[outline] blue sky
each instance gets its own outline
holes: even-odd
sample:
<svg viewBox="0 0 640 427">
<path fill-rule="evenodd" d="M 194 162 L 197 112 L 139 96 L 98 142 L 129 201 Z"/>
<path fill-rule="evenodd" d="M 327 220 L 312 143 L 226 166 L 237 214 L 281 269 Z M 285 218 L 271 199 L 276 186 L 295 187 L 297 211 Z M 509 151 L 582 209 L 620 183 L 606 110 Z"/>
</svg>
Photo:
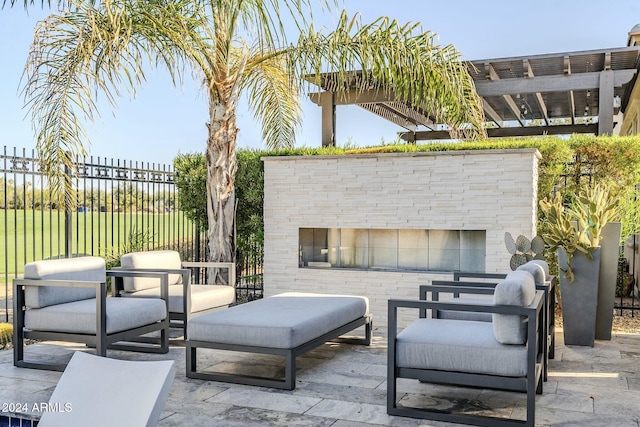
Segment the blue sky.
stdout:
<svg viewBox="0 0 640 427">
<path fill-rule="evenodd" d="M 502 0 L 483 2 L 464 0 L 437 1 L 425 0 L 345 0 L 344 5 L 351 15 L 360 11 L 364 22 L 370 22 L 380 16 L 388 16 L 402 22 L 420 21 L 425 29 L 438 33 L 441 45 L 454 44 L 467 60 L 619 47 L 626 45 L 628 31 L 640 21 L 640 3 L 636 0 L 561 0 L 541 0 L 531 3 Z M 92 142 L 88 150 L 93 156 L 159 163 L 170 163 L 177 153 L 203 152 L 206 142 L 207 100 L 189 74 L 181 87 L 174 88 L 165 72 L 150 72 L 146 83 L 135 99 L 122 98 L 116 112 L 106 111 L 95 122 L 85 124 Z M 21 7 L 0 10 L 0 146 L 31 150 L 35 146 L 31 124 L 19 92 L 21 76 L 36 22 L 46 16 L 47 11 L 32 7 L 28 13 Z M 337 108 L 337 144 L 375 145 L 383 141 L 391 142 L 402 129 L 356 107 Z M 320 120 L 321 109 L 305 99 L 303 125 L 296 142 L 296 146 L 317 146 L 321 145 Z M 238 146 L 245 148 L 262 147 L 259 128 L 245 106 L 241 104 L 238 113 Z M 337 17 L 325 15 L 316 24 L 330 28 Z"/>
</svg>

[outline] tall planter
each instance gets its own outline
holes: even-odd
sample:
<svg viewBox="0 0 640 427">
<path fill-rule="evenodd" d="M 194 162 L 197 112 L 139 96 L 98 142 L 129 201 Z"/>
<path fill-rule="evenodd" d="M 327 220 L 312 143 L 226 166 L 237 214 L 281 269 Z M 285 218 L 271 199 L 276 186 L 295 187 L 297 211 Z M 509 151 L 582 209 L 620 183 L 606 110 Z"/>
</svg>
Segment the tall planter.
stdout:
<svg viewBox="0 0 640 427">
<path fill-rule="evenodd" d="M 621 223 L 617 222 L 609 222 L 602 228 L 601 253 L 598 292 L 598 302 L 596 320 L 596 333 L 595 338 L 599 340 L 611 340 L 614 305 L 615 301 L 615 292 L 618 269 L 618 263 L 620 243 L 621 227 Z"/>
<path fill-rule="evenodd" d="M 600 265 L 601 249 L 596 248 L 591 251 L 593 259 L 589 259 L 580 252 L 575 252 L 571 259 L 571 265 L 576 278 L 572 282 L 565 278 L 564 274 L 560 273 L 560 288 L 562 303 L 563 329 L 565 345 L 594 346 L 597 309 L 598 287 Z M 567 255 L 561 246 L 558 250 L 558 264 L 560 269 L 567 270 Z"/>
</svg>

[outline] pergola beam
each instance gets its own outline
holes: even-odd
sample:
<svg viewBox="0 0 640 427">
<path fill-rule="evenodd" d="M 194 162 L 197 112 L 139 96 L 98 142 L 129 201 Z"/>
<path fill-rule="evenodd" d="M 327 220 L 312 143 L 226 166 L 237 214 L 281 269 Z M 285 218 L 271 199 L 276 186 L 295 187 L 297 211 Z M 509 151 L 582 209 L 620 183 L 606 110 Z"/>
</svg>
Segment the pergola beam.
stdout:
<svg viewBox="0 0 640 427">
<path fill-rule="evenodd" d="M 541 114 L 547 127 L 550 123 L 546 104 L 540 92 L 535 92 L 535 98 L 537 103 Z M 531 78 L 535 77 L 535 76 L 531 67 L 530 61 L 524 58 L 523 63 L 524 74 L 525 78 Z"/>
<path fill-rule="evenodd" d="M 522 127 L 514 127 L 492 128 L 487 129 L 488 137 L 502 137 L 525 136 L 548 135 L 566 135 L 576 133 L 585 133 L 596 134 L 598 131 L 598 124 L 577 124 L 575 125 L 534 126 Z M 404 141 L 418 141 L 437 140 L 452 139 L 448 131 L 420 131 L 418 132 L 409 132 L 401 133 L 400 136 Z"/>
<path fill-rule="evenodd" d="M 512 112 L 522 127 L 523 124 L 523 120 L 522 122 L 520 111 L 518 107 L 510 94 L 515 92 L 506 92 L 501 94 L 508 107 Z M 500 78 L 496 72 L 491 64 L 487 62 L 485 65 L 485 72 L 487 80 L 486 82 L 476 82 L 476 90 L 481 97 L 482 95 L 478 89 L 478 83 L 491 83 L 500 81 Z"/>
<path fill-rule="evenodd" d="M 576 120 L 575 111 L 575 98 L 573 90 L 567 90 L 568 97 L 568 101 L 570 110 L 571 124 L 575 124 Z M 564 75 L 567 76 L 571 75 L 571 66 L 570 57 L 566 54 L 563 59 L 564 61 Z"/>
<path fill-rule="evenodd" d="M 484 98 L 482 98 L 483 106 L 484 111 L 486 116 L 488 117 L 498 125 L 498 127 L 502 127 L 503 125 L 503 119 Z"/>
<path fill-rule="evenodd" d="M 360 91 L 352 90 L 336 94 L 334 101 L 335 105 L 349 105 L 358 104 L 379 103 L 394 102 L 398 101 L 397 97 L 392 92 L 373 89 Z M 318 105 L 319 104 L 323 92 L 317 93 L 309 93 L 310 100 Z"/>
<path fill-rule="evenodd" d="M 476 82 L 476 90 L 480 96 L 507 96 L 514 93 L 527 94 L 533 94 L 537 92 L 561 92 L 569 90 L 577 91 L 580 90 L 598 89 L 600 86 L 600 72 L 583 73 L 560 76 L 556 75 L 550 76 L 541 76 L 524 79 L 507 79 Z M 614 87 L 619 87 L 629 82 L 638 70 L 624 69 L 626 70 L 609 70 L 612 74 L 613 78 L 612 80 Z"/>
</svg>

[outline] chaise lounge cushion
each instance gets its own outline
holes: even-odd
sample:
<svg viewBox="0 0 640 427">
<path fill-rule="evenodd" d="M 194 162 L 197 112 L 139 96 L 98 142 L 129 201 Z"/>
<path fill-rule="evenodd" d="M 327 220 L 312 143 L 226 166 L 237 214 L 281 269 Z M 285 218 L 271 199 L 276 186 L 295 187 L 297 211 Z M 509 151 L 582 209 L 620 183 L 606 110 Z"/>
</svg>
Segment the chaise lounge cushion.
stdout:
<svg viewBox="0 0 640 427">
<path fill-rule="evenodd" d="M 123 255 L 120 260 L 122 268 L 153 269 L 182 269 L 180 256 L 177 251 L 163 250 L 157 251 L 134 252 Z M 158 288 L 160 285 L 159 279 L 153 278 L 134 278 L 126 277 L 122 279 L 125 292 L 135 292 L 152 288 Z M 169 286 L 181 283 L 183 277 L 179 274 L 171 274 L 167 277 Z"/>
<path fill-rule="evenodd" d="M 24 279 L 52 280 L 70 280 L 104 282 L 106 275 L 105 259 L 89 256 L 64 259 L 57 259 L 37 261 L 26 264 L 24 268 Z M 25 305 L 30 308 L 40 308 L 52 305 L 87 299 L 97 297 L 95 288 L 86 287 L 28 286 L 25 289 Z"/>
<path fill-rule="evenodd" d="M 367 297 L 301 293 L 286 293 L 251 302 L 220 311 L 205 314 L 195 317 L 188 322 L 188 340 L 273 348 L 292 349 L 339 327 L 368 315 L 369 310 Z"/>
<path fill-rule="evenodd" d="M 191 294 L 191 313 L 207 310 L 213 307 L 222 307 L 227 306 L 233 303 L 235 299 L 235 291 L 234 287 L 225 285 L 199 285 L 193 284 L 190 286 Z M 183 284 L 169 286 L 169 311 L 173 313 L 184 313 L 183 302 Z M 155 287 L 132 293 L 126 293 L 122 296 L 132 297 L 153 298 L 160 298 L 160 287 Z"/>
<path fill-rule="evenodd" d="M 517 270 L 509 273 L 505 279 L 496 285 L 494 293 L 494 304 L 499 305 L 526 306 L 532 303 L 535 296 L 535 284 L 533 276 L 527 271 Z M 494 313 L 492 322 L 495 338 L 499 343 L 506 344 L 516 344 L 520 345 L 526 343 L 527 335 L 526 322 L 524 316 L 503 314 L 498 314 Z"/>
<path fill-rule="evenodd" d="M 514 377 L 521 377 L 526 375 L 526 361 L 527 351 L 525 346 L 506 345 L 496 342 L 491 323 L 479 321 L 451 320 L 442 319 L 418 319 L 397 335 L 396 359 L 398 367 L 484 374 Z"/>
<path fill-rule="evenodd" d="M 45 308 L 25 310 L 25 327 L 32 330 L 90 334 L 96 334 L 96 298 L 43 307 Z M 154 323 L 163 320 L 167 317 L 166 305 L 162 299 L 106 298 L 106 333 L 110 334 Z"/>
</svg>

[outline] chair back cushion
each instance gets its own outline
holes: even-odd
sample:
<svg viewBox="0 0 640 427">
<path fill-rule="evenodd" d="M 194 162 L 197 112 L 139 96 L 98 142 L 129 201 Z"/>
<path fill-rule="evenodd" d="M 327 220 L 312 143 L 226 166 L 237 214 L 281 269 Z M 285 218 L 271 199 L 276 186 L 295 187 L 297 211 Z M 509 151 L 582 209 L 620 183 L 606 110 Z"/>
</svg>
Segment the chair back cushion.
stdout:
<svg viewBox="0 0 640 427">
<path fill-rule="evenodd" d="M 88 281 L 104 282 L 106 278 L 106 271 L 104 258 L 88 256 L 82 257 L 37 261 L 26 264 L 24 268 L 24 279 L 49 280 Z M 25 286 L 25 305 L 30 308 L 41 308 L 53 305 L 82 300 L 96 297 L 96 290 L 91 288 L 50 286 Z"/>
<path fill-rule="evenodd" d="M 518 267 L 517 270 L 527 271 L 533 275 L 536 286 L 544 286 L 549 279 L 549 270 L 547 262 L 542 260 L 532 260 Z"/>
<path fill-rule="evenodd" d="M 160 250 L 154 251 L 137 252 L 126 254 L 121 257 L 121 267 L 126 268 L 153 269 L 158 269 L 160 272 L 164 269 L 181 269 L 181 260 L 178 252 L 169 250 Z M 128 278 L 126 277 L 122 279 L 125 292 L 135 292 L 160 286 L 160 282 L 158 278 Z M 168 277 L 169 286 L 182 283 L 181 274 L 170 274 Z"/>
<path fill-rule="evenodd" d="M 494 301 L 495 305 L 527 306 L 531 304 L 535 296 L 536 289 L 533 276 L 527 271 L 517 270 L 508 274 L 507 277 L 496 286 L 494 294 Z M 493 315 L 493 329 L 496 340 L 502 344 L 517 344 L 521 345 L 526 343 L 527 335 L 527 330 L 526 317 L 518 315 L 493 314 Z"/>
</svg>

